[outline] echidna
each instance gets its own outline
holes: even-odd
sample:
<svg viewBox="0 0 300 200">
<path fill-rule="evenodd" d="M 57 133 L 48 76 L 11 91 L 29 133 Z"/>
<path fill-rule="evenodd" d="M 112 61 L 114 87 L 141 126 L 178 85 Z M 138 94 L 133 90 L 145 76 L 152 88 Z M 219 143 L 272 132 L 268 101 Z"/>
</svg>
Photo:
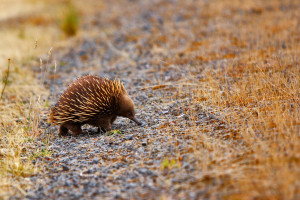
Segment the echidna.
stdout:
<svg viewBox="0 0 300 200">
<path fill-rule="evenodd" d="M 107 131 L 111 130 L 112 125 L 118 116 L 126 117 L 137 123 L 139 126 L 142 123 L 136 119 L 135 116 L 134 104 L 125 89 L 123 84 L 118 80 L 114 80 L 104 79 L 97 76 L 88 75 L 80 78 L 71 84 L 61 96 L 55 106 L 51 108 L 50 112 L 49 121 L 54 125 L 60 124 L 59 134 L 63 135 L 67 134 L 69 129 L 74 136 L 82 133 L 81 125 L 87 124 L 101 128 Z"/>
</svg>

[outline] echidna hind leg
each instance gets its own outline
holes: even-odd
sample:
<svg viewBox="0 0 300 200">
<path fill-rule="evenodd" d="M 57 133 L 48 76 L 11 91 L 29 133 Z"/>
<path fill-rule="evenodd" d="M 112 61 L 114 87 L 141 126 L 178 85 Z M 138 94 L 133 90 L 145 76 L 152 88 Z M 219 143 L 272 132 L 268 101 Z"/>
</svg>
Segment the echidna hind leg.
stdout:
<svg viewBox="0 0 300 200">
<path fill-rule="evenodd" d="M 68 133 L 68 129 L 62 124 L 61 126 L 60 124 L 59 131 L 59 135 L 67 135 Z"/>
</svg>

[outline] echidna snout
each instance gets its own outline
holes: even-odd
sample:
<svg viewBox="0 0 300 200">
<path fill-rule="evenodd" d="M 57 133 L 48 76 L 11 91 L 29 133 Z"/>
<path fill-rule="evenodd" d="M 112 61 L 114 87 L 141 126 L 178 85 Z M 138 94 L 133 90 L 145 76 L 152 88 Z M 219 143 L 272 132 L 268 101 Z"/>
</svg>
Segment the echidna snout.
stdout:
<svg viewBox="0 0 300 200">
<path fill-rule="evenodd" d="M 134 104 L 130 97 L 126 94 L 123 94 L 120 98 L 119 108 L 119 112 L 118 115 L 124 117 L 128 118 L 136 123 L 136 124 L 141 125 L 142 125 L 142 122 L 138 120 L 135 116 Z"/>
</svg>

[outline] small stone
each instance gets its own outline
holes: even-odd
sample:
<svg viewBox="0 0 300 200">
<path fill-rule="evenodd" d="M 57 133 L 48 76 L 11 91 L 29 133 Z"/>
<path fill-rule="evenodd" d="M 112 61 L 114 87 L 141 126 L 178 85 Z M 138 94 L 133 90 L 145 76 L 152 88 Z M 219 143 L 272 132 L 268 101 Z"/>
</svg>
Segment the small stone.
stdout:
<svg viewBox="0 0 300 200">
<path fill-rule="evenodd" d="M 143 175 L 146 176 L 156 176 L 156 173 L 155 173 L 150 170 L 146 168 L 142 168 L 138 169 L 138 172 Z"/>
<path fill-rule="evenodd" d="M 169 110 L 165 110 L 160 113 L 165 114 L 169 113 Z"/>
<path fill-rule="evenodd" d="M 125 186 L 126 189 L 128 189 L 137 187 L 137 183 L 127 183 Z"/>
<path fill-rule="evenodd" d="M 95 158 L 92 160 L 92 164 L 98 164 L 100 159 L 99 158 Z"/>
<path fill-rule="evenodd" d="M 128 135 L 124 136 L 124 139 L 127 140 L 132 140 L 134 136 L 131 134 L 132 135 Z"/>
<path fill-rule="evenodd" d="M 185 114 L 180 114 L 180 115 L 176 117 L 180 118 L 184 118 L 185 116 Z"/>
<path fill-rule="evenodd" d="M 63 164 L 62 166 L 62 170 L 65 171 L 69 171 L 70 168 L 66 165 Z"/>
</svg>

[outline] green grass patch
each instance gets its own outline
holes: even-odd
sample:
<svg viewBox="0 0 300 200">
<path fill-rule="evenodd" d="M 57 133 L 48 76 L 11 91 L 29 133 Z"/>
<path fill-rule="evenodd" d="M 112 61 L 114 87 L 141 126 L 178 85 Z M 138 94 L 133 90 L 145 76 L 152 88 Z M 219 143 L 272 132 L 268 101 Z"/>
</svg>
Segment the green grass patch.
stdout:
<svg viewBox="0 0 300 200">
<path fill-rule="evenodd" d="M 72 36 L 76 35 L 77 31 L 78 33 L 79 23 L 79 14 L 78 12 L 73 5 L 69 5 L 64 15 L 63 16 L 61 23 L 61 29 L 65 34 L 65 35 L 69 37 Z"/>
<path fill-rule="evenodd" d="M 177 163 L 175 159 L 170 159 L 166 158 L 162 161 L 161 166 L 161 168 L 162 170 L 167 169 L 179 168 L 180 166 L 180 164 L 178 162 Z"/>
<path fill-rule="evenodd" d="M 109 136 L 117 134 L 123 134 L 120 130 L 116 129 L 117 130 L 112 130 L 107 132 L 106 135 L 107 136 Z"/>
</svg>

